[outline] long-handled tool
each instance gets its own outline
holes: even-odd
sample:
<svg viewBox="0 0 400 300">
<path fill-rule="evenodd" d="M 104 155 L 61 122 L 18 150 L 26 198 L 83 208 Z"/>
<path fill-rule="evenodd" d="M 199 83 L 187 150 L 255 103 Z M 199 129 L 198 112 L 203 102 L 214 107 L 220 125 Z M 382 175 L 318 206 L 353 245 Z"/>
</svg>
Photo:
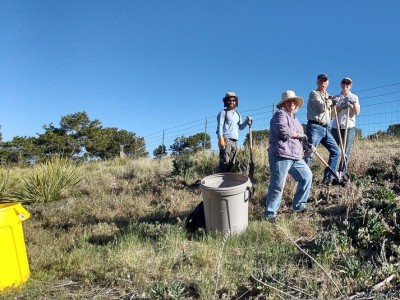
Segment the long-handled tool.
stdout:
<svg viewBox="0 0 400 300">
<path fill-rule="evenodd" d="M 333 106 L 335 117 L 337 127 L 337 131 L 339 142 L 340 145 L 343 163 L 345 165 L 347 165 L 346 162 L 345 147 L 344 147 L 341 135 L 341 131 L 337 113 L 336 106 Z"/>
<path fill-rule="evenodd" d="M 345 185 L 344 184 L 337 173 L 332 169 L 329 165 L 321 156 L 316 150 L 315 145 L 314 147 L 311 143 L 305 142 L 309 148 L 320 160 L 333 174 L 338 181 L 341 185 Z"/>
<path fill-rule="evenodd" d="M 252 120 L 250 120 L 249 123 L 249 142 L 250 154 L 249 171 L 249 177 L 252 182 L 254 178 L 255 165 L 254 164 L 252 152 L 253 141 L 252 140 Z"/>
<path fill-rule="evenodd" d="M 347 144 L 348 128 L 348 124 L 350 112 L 350 106 L 348 106 L 347 108 L 347 112 L 346 116 L 347 115 L 345 127 L 344 142 L 344 147 L 346 150 Z"/>
<path fill-rule="evenodd" d="M 350 106 L 348 106 L 347 109 L 347 114 L 345 127 L 344 142 L 344 151 L 346 151 L 347 145 L 348 129 L 348 124 L 350 112 Z M 344 162 L 344 165 L 347 173 L 347 167 L 348 165 L 347 156 L 346 159 Z"/>
</svg>

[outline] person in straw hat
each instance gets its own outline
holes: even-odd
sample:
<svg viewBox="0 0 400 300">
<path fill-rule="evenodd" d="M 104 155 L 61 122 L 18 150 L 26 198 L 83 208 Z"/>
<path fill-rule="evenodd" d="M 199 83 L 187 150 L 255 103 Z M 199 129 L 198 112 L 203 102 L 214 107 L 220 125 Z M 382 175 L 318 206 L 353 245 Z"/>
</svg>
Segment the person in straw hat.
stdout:
<svg viewBox="0 0 400 300">
<path fill-rule="evenodd" d="M 239 99 L 234 92 L 227 92 L 223 100 L 225 109 L 220 112 L 217 117 L 217 128 L 216 133 L 218 137 L 218 143 L 220 151 L 219 154 L 219 160 L 218 173 L 231 172 L 235 161 L 237 150 L 237 143 L 239 136 L 239 129 L 243 131 L 252 120 L 251 116 L 247 116 L 244 122 L 240 113 L 234 108 L 238 107 L 238 101 Z"/>
<path fill-rule="evenodd" d="M 305 210 L 312 183 L 312 173 L 309 167 L 303 158 L 304 148 L 307 147 L 304 143 L 308 140 L 304 132 L 303 128 L 295 114 L 295 112 L 302 106 L 304 102 L 302 98 L 296 95 L 294 91 L 288 90 L 282 93 L 281 99 L 276 107 L 279 109 L 273 116 L 270 122 L 269 144 L 268 153 L 271 177 L 269 183 L 268 192 L 266 198 L 265 218 L 270 221 L 275 220 L 281 201 L 286 179 L 289 173 L 297 183 L 297 187 L 293 200 L 292 207 L 295 212 L 300 212 Z"/>
</svg>

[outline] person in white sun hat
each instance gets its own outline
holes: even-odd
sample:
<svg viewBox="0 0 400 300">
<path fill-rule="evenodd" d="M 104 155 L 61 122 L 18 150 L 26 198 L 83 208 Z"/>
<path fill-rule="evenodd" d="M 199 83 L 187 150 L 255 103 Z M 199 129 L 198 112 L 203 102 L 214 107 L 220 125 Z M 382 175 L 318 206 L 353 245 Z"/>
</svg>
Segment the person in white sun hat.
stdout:
<svg viewBox="0 0 400 300">
<path fill-rule="evenodd" d="M 303 158 L 307 141 L 307 137 L 304 133 L 303 128 L 295 114 L 296 111 L 301 108 L 304 102 L 302 98 L 298 96 L 291 90 L 287 90 L 282 95 L 281 99 L 276 107 L 279 109 L 273 116 L 270 122 L 269 143 L 268 154 L 270 169 L 270 178 L 267 196 L 266 197 L 265 218 L 269 221 L 274 221 L 281 203 L 286 179 L 289 173 L 297 183 L 297 187 L 293 200 L 292 207 L 295 212 L 301 212 L 305 210 L 312 183 L 312 173 L 309 167 Z"/>
<path fill-rule="evenodd" d="M 243 130 L 252 120 L 252 116 L 247 116 L 244 122 L 240 113 L 234 108 L 238 107 L 238 103 L 239 99 L 234 92 L 227 92 L 223 100 L 225 109 L 220 112 L 217 117 L 217 129 L 216 133 L 218 137 L 219 153 L 219 160 L 218 173 L 231 172 L 234 165 L 237 151 L 237 142 L 239 138 L 239 130 Z"/>
</svg>

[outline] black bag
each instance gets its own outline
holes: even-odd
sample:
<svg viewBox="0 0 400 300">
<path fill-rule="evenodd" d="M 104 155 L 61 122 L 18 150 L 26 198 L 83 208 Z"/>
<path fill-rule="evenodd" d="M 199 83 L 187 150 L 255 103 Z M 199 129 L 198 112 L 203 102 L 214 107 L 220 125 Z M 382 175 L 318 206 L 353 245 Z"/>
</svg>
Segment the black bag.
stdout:
<svg viewBox="0 0 400 300">
<path fill-rule="evenodd" d="M 196 207 L 193 211 L 187 218 L 185 222 L 185 226 L 186 230 L 190 233 L 193 233 L 202 228 L 205 229 L 206 227 L 205 220 L 204 207 L 203 202 L 202 200 Z"/>
</svg>

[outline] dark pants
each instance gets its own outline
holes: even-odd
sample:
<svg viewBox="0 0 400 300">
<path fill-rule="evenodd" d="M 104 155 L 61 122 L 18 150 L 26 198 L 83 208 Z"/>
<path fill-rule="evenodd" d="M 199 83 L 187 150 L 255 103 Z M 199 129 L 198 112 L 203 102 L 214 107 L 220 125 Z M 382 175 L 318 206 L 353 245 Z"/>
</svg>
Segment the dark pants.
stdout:
<svg viewBox="0 0 400 300">
<path fill-rule="evenodd" d="M 233 166 L 235 162 L 235 159 L 237 151 L 237 140 L 225 139 L 226 144 L 225 149 L 220 149 L 219 156 L 219 160 L 218 173 L 231 172 Z"/>
</svg>

